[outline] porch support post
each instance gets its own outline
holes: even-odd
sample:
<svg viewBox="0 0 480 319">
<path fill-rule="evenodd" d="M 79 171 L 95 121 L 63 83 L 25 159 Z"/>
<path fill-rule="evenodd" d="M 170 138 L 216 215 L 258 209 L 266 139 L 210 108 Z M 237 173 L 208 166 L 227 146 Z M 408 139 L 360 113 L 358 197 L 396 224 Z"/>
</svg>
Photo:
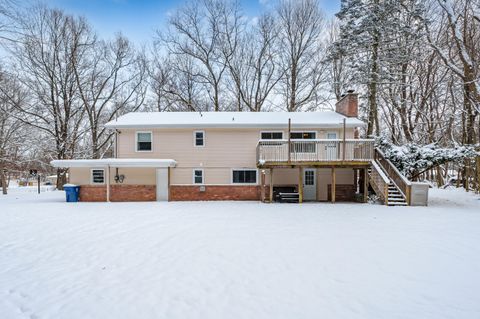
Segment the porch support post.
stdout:
<svg viewBox="0 0 480 319">
<path fill-rule="evenodd" d="M 106 198 L 107 202 L 110 202 L 110 166 L 107 166 L 106 169 Z"/>
<path fill-rule="evenodd" d="M 288 148 L 287 146 L 288 154 L 288 164 L 292 163 L 291 162 L 291 120 L 289 117 L 288 122 Z"/>
<path fill-rule="evenodd" d="M 274 178 L 273 172 L 273 168 L 270 168 L 270 186 L 269 197 L 270 203 L 273 203 L 273 176 Z"/>
<path fill-rule="evenodd" d="M 303 172 L 302 167 L 299 167 L 299 180 L 298 185 L 299 199 L 299 203 L 302 203 L 303 201 Z"/>
<path fill-rule="evenodd" d="M 262 169 L 261 172 L 261 202 L 265 202 L 266 198 L 265 193 L 265 178 L 266 180 L 265 174 L 265 170 Z"/>
<path fill-rule="evenodd" d="M 332 203 L 335 203 L 336 195 L 336 180 L 335 167 L 332 167 L 331 171 L 332 175 L 331 192 L 331 199 Z"/>
<path fill-rule="evenodd" d="M 367 168 L 364 168 L 363 170 L 364 174 L 363 179 L 363 184 L 364 182 L 363 189 L 364 193 L 363 200 L 365 204 L 368 200 L 368 175 Z"/>
</svg>

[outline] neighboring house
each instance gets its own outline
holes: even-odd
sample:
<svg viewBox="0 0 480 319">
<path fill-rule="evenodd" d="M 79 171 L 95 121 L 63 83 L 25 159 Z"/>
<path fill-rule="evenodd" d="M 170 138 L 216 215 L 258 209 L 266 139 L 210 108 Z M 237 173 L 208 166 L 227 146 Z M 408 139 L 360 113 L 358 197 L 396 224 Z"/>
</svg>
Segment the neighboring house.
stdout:
<svg viewBox="0 0 480 319">
<path fill-rule="evenodd" d="M 367 195 L 368 171 L 374 158 L 374 140 L 357 139 L 358 129 L 366 125 L 357 118 L 358 109 L 357 94 L 349 92 L 336 104 L 336 111 L 287 113 L 283 112 L 172 112 L 130 113 L 106 124 L 107 128 L 115 130 L 115 158 L 95 160 L 70 160 L 52 161 L 52 166 L 69 168 L 70 182 L 81 186 L 80 201 L 110 201 L 255 200 L 273 201 L 277 198 L 299 201 L 366 201 Z"/>
</svg>

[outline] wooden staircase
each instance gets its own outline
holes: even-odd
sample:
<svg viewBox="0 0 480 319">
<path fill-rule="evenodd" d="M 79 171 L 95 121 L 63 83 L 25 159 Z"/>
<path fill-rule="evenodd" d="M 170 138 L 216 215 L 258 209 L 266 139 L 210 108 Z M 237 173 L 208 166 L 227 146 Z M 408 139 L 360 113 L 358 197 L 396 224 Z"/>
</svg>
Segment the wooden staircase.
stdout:
<svg viewBox="0 0 480 319">
<path fill-rule="evenodd" d="M 407 203 L 405 198 L 395 185 L 391 184 L 388 187 L 388 196 L 386 204 L 389 206 L 407 206 Z"/>
<path fill-rule="evenodd" d="M 404 176 L 397 169 L 384 155 L 380 150 L 376 149 L 375 152 L 375 157 L 369 170 L 369 183 L 375 192 L 380 198 L 386 206 L 408 206 L 410 202 L 411 182 Z"/>
</svg>

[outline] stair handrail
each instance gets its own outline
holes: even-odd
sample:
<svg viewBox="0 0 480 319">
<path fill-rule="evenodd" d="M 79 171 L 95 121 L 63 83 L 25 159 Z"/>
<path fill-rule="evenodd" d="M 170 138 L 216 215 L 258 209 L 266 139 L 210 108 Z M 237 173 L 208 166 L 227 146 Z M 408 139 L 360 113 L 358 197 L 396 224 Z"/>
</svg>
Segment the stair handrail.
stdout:
<svg viewBox="0 0 480 319">
<path fill-rule="evenodd" d="M 378 148 L 375 148 L 375 160 L 372 162 L 377 162 L 379 165 L 390 177 L 391 182 L 393 183 L 404 197 L 408 205 L 410 205 L 410 200 L 411 188 L 412 182 L 406 178 L 390 160 L 386 158 L 385 154 Z M 382 163 L 382 161 L 386 163 L 389 167 L 385 167 Z M 379 155 L 381 159 L 379 162 L 377 155 Z"/>
<path fill-rule="evenodd" d="M 372 166 L 377 170 L 379 174 L 382 178 L 385 183 L 388 184 L 391 182 L 390 180 L 383 170 L 378 164 L 377 162 L 373 161 L 372 162 Z"/>
<path fill-rule="evenodd" d="M 383 170 L 376 162 L 377 161 L 373 161 L 371 162 L 372 168 L 370 179 L 374 182 L 370 184 L 374 189 L 376 193 L 380 196 L 384 203 L 388 205 L 388 188 L 391 182 L 387 175 L 385 174 Z M 380 180 L 377 178 L 380 177 Z"/>
</svg>

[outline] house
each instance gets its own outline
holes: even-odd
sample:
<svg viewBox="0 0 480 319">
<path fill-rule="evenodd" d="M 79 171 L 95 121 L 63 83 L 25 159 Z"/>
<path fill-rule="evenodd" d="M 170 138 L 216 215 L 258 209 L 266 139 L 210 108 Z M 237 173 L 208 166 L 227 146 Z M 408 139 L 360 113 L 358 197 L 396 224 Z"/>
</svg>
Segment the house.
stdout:
<svg viewBox="0 0 480 319">
<path fill-rule="evenodd" d="M 375 154 L 373 139 L 358 139 L 358 129 L 366 125 L 357 118 L 358 108 L 358 95 L 350 91 L 336 104 L 336 111 L 291 113 L 281 112 L 168 112 L 130 113 L 106 124 L 107 128 L 115 131 L 115 156 L 111 159 L 89 160 L 52 160 L 52 166 L 69 168 L 70 182 L 80 186 L 80 201 L 140 201 L 235 200 L 252 200 L 273 201 L 277 199 L 304 201 L 366 201 L 368 183 L 377 177 L 380 191 L 387 190 L 388 184 L 372 165 Z M 400 199 L 404 204 L 405 195 Z"/>
</svg>

